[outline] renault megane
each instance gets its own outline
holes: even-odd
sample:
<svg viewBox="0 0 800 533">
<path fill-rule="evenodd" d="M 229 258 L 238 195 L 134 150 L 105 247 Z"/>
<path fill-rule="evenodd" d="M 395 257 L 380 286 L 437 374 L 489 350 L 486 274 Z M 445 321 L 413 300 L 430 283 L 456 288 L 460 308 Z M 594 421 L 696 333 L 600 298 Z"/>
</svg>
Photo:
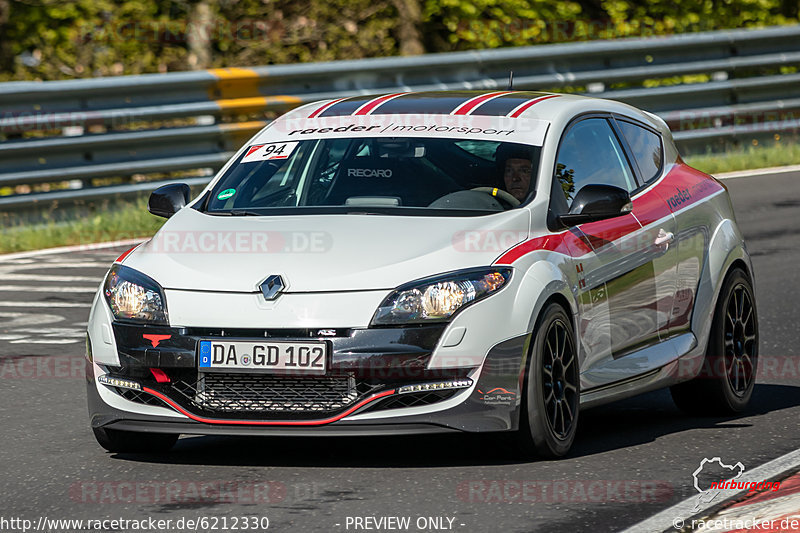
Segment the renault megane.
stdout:
<svg viewBox="0 0 800 533">
<path fill-rule="evenodd" d="M 87 375 L 90 422 L 99 444 L 111 451 L 168 450 L 180 434 L 359 435 L 447 432 L 509 432 L 524 451 L 550 457 L 565 455 L 573 443 L 581 409 L 667 386 L 678 406 L 693 413 L 742 411 L 751 397 L 757 365 L 758 332 L 751 263 L 723 184 L 682 162 L 666 124 L 654 115 L 617 102 L 577 96 L 519 91 L 463 91 L 357 96 L 305 105 L 274 121 L 246 143 L 194 199 L 185 183 L 163 186 L 150 196 L 149 211 L 169 219 L 154 237 L 117 258 L 95 297 L 88 326 Z"/>
</svg>

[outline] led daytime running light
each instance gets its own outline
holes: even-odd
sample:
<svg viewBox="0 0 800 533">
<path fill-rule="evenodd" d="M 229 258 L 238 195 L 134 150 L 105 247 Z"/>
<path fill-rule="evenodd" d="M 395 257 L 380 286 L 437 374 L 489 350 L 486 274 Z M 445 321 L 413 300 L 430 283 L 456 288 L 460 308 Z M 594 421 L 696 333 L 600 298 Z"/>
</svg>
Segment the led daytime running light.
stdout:
<svg viewBox="0 0 800 533">
<path fill-rule="evenodd" d="M 458 389 L 468 388 L 473 385 L 473 380 L 468 378 L 463 379 L 439 382 L 433 382 L 409 385 L 402 386 L 398 388 L 398 394 L 403 394 L 419 392 L 439 390 Z"/>
<path fill-rule="evenodd" d="M 140 391 L 142 390 L 142 386 L 138 383 L 134 381 L 130 380 L 113 377 L 106 375 L 102 375 L 97 378 L 99 383 L 109 386 Z"/>
</svg>

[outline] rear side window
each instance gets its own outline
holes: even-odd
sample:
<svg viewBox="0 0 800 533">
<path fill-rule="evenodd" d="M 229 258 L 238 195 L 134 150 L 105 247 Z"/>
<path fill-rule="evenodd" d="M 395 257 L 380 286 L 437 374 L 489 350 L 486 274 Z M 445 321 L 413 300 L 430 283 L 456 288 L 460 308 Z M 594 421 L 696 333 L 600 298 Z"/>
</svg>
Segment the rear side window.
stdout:
<svg viewBox="0 0 800 533">
<path fill-rule="evenodd" d="M 604 184 L 616 186 L 630 192 L 637 188 L 632 171 L 615 133 L 605 118 L 589 118 L 581 121 L 572 126 L 563 138 L 559 150 L 555 171 L 555 176 L 563 191 L 569 208 L 578 191 L 587 184 Z"/>
<path fill-rule="evenodd" d="M 661 139 L 659 135 L 649 130 L 631 123 L 623 121 L 618 121 L 621 130 L 631 149 L 633 156 L 637 163 L 645 182 L 648 182 L 656 178 L 659 174 L 662 166 L 663 150 Z"/>
</svg>

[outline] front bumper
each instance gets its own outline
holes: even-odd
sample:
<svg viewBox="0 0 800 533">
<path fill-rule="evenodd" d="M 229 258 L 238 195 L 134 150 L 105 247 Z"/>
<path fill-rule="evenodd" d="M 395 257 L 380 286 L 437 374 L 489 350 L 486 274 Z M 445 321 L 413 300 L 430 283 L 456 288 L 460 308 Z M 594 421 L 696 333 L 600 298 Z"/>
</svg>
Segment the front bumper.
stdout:
<svg viewBox="0 0 800 533">
<path fill-rule="evenodd" d="M 89 407 L 92 426 L 141 431 L 198 434 L 348 435 L 513 430 L 518 426 L 519 394 L 529 336 L 522 336 L 494 345 L 480 368 L 429 369 L 428 364 L 446 325 L 431 325 L 402 328 L 334 329 L 330 337 L 318 337 L 319 330 L 246 330 L 156 327 L 112 323 L 120 366 L 98 365 L 90 361 L 88 389 Z M 325 377 L 283 377 L 260 374 L 204 374 L 197 369 L 196 355 L 199 340 L 219 337 L 227 339 L 263 338 L 324 339 L 328 346 L 328 371 Z M 141 385 L 141 390 L 133 390 L 97 383 L 100 374 L 131 380 Z M 460 382 L 460 388 L 441 388 L 400 393 L 407 385 Z M 217 396 L 233 401 L 226 404 L 204 402 L 210 387 L 215 387 Z M 279 409 L 262 399 L 277 396 L 289 400 Z M 169 382 L 156 380 L 153 367 L 169 377 Z M 300 407 L 286 409 L 295 399 Z M 322 401 L 337 396 L 337 401 Z M 309 393 L 316 399 L 308 402 Z"/>
</svg>

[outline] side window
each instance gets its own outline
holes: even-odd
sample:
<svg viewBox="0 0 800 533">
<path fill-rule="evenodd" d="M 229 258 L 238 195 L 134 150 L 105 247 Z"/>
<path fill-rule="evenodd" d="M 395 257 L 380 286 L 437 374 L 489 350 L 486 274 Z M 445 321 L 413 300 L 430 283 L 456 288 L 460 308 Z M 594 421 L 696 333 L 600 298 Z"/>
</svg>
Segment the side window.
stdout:
<svg viewBox="0 0 800 533">
<path fill-rule="evenodd" d="M 662 141 L 659 135 L 649 130 L 629 122 L 622 121 L 618 121 L 621 130 L 631 149 L 632 154 L 642 173 L 642 177 L 647 183 L 658 176 L 662 167 L 663 151 Z"/>
<path fill-rule="evenodd" d="M 587 184 L 604 184 L 617 186 L 630 192 L 637 188 L 633 174 L 619 142 L 613 130 L 605 118 L 589 118 L 574 124 L 563 137 L 556 161 L 555 176 L 563 191 L 569 208 L 578 191 Z"/>
</svg>

